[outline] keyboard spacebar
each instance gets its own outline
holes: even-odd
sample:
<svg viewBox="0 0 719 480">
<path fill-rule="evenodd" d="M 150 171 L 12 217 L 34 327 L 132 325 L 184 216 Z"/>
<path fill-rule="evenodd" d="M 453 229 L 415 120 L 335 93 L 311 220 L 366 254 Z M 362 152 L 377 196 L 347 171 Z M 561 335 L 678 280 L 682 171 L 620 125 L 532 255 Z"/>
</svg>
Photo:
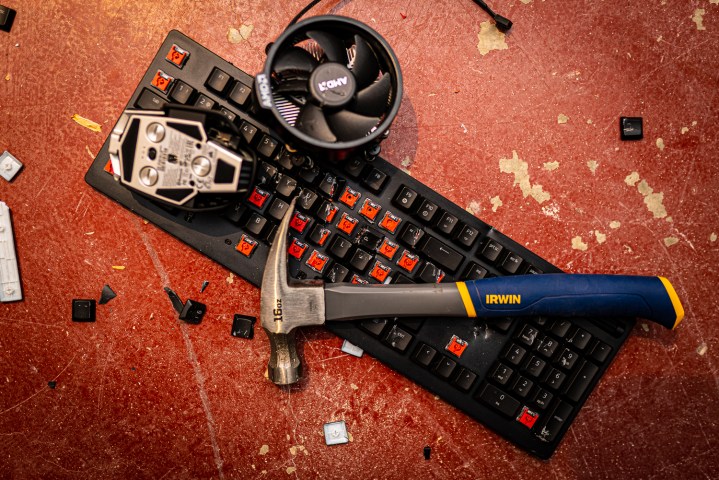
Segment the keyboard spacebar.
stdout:
<svg viewBox="0 0 719 480">
<path fill-rule="evenodd" d="M 430 236 L 429 238 L 424 244 L 421 251 L 433 261 L 453 272 L 457 269 L 464 259 L 464 257 L 460 254 L 442 242 Z"/>
</svg>

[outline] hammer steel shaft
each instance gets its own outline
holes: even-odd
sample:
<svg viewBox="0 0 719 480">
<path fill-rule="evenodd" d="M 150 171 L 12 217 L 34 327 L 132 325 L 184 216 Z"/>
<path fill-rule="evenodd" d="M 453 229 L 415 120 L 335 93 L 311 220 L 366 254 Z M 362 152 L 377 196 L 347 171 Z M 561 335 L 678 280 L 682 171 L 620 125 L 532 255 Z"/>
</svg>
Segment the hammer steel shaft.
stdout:
<svg viewBox="0 0 719 480">
<path fill-rule="evenodd" d="M 271 353 L 268 369 L 268 377 L 279 386 L 295 383 L 301 376 L 301 363 L 296 351 L 294 331 L 297 327 L 322 324 L 326 321 L 350 320 L 410 316 L 453 317 L 478 317 L 491 318 L 513 316 L 603 316 L 640 317 L 654 321 L 668 328 L 675 328 L 684 316 L 683 308 L 672 285 L 663 277 L 617 275 L 549 274 L 502 277 L 446 284 L 380 285 L 324 284 L 320 281 L 300 281 L 287 278 L 287 236 L 289 224 L 296 200 L 293 200 L 279 227 L 265 267 L 261 295 L 261 322 L 270 339 Z"/>
</svg>

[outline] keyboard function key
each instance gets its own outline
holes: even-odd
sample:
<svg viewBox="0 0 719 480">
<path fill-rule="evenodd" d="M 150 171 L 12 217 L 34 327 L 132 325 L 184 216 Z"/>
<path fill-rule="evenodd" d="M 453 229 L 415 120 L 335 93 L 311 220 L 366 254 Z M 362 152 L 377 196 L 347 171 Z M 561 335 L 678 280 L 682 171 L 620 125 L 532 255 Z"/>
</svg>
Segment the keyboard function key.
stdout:
<svg viewBox="0 0 719 480">
<path fill-rule="evenodd" d="M 495 262 L 498 258 L 504 249 L 499 243 L 489 238 L 481 250 L 480 255 L 487 260 L 491 262 Z"/>
<path fill-rule="evenodd" d="M 206 85 L 211 89 L 217 92 L 221 93 L 225 90 L 231 79 L 230 75 L 218 68 L 214 67 L 211 73 L 206 82 Z"/>
<path fill-rule="evenodd" d="M 233 86 L 231 92 L 230 90 L 229 98 L 232 102 L 241 107 L 245 106 L 246 103 L 251 94 L 251 88 L 243 83 L 237 80 Z"/>
<path fill-rule="evenodd" d="M 426 199 L 421 202 L 421 203 L 416 215 L 420 220 L 426 224 L 430 224 L 435 217 L 439 210 L 439 207 L 434 203 Z"/>
<path fill-rule="evenodd" d="M 448 236 L 452 234 L 452 233 L 459 223 L 459 219 L 455 216 L 445 211 L 441 216 L 437 224 L 436 229 Z"/>
<path fill-rule="evenodd" d="M 388 178 L 387 174 L 376 168 L 372 168 L 372 170 L 364 177 L 363 182 L 366 186 L 376 193 L 381 191 Z"/>
<path fill-rule="evenodd" d="M 402 186 L 396 196 L 394 197 L 393 202 L 397 205 L 403 210 L 407 211 L 411 211 L 416 202 L 418 201 L 419 197 L 418 193 L 406 186 Z"/>
<path fill-rule="evenodd" d="M 353 178 L 358 178 L 361 174 L 364 169 L 367 165 L 365 161 L 357 157 L 351 159 L 346 161 L 344 165 L 344 171 Z"/>
<path fill-rule="evenodd" d="M 475 242 L 479 235 L 479 231 L 475 228 L 468 225 L 463 225 L 458 231 L 458 233 L 455 238 L 455 241 L 466 248 L 470 248 Z"/>
<path fill-rule="evenodd" d="M 384 343 L 385 343 L 394 349 L 398 351 L 403 352 L 407 349 L 413 337 L 410 333 L 402 329 L 398 325 L 393 325 L 387 334 L 384 339 Z"/>
</svg>

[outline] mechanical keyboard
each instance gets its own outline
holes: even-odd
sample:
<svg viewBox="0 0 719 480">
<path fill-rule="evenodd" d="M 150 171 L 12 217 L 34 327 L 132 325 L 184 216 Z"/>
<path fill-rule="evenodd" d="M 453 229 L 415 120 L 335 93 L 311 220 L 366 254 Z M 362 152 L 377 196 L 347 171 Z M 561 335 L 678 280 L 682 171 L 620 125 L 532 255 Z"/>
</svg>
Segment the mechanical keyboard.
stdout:
<svg viewBox="0 0 719 480">
<path fill-rule="evenodd" d="M 370 162 L 358 156 L 339 164 L 296 164 L 276 133 L 251 115 L 253 78 L 178 31 L 170 32 L 129 101 L 127 108 L 160 109 L 169 102 L 217 110 L 237 125 L 244 138 L 255 149 L 259 161 L 256 186 L 246 200 L 216 212 L 191 213 L 162 206 L 121 186 L 110 173 L 107 140 L 86 175 L 86 181 L 99 191 L 193 247 L 258 287 L 270 244 L 292 196 L 299 195 L 298 210 L 293 214 L 289 247 L 290 274 L 297 278 L 322 278 L 328 282 L 383 283 L 447 282 L 496 276 L 546 273 L 560 270 L 379 157 Z M 479 319 L 402 318 L 328 324 L 327 328 L 532 454 L 544 459 L 549 458 L 634 326 L 635 319 L 565 319 L 540 317 L 486 322 Z"/>
</svg>

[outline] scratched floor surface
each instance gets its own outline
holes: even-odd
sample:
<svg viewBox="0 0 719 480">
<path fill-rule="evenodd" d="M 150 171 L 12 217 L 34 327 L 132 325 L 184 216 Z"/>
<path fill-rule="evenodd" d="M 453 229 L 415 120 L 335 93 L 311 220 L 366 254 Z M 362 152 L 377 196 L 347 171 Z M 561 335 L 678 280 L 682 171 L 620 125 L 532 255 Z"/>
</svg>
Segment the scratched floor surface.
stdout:
<svg viewBox="0 0 719 480">
<path fill-rule="evenodd" d="M 685 304 L 687 318 L 675 333 L 640 322 L 549 463 L 534 459 L 368 356 L 359 359 L 340 353 L 341 340 L 320 329 L 306 329 L 301 336 L 310 373 L 304 388 L 290 392 L 276 388 L 263 377 L 270 346 L 261 331 L 252 342 L 229 336 L 233 312 L 259 316 L 259 290 L 87 187 L 82 178 L 167 32 L 175 27 L 252 74 L 262 69 L 265 45 L 276 38 L 305 1 L 238 1 L 1 0 L 19 12 L 11 33 L 0 32 L 0 152 L 7 149 L 26 165 L 12 185 L 0 178 L 0 199 L 11 207 L 25 299 L 0 308 L 0 478 L 659 478 L 714 478 L 718 469 L 719 329 L 717 322 L 719 165 L 715 159 L 719 146 L 719 2 L 715 0 L 624 2 L 605 1 L 495 0 L 492 5 L 516 24 L 505 37 L 471 0 L 325 1 L 314 12 L 346 14 L 369 24 L 387 38 L 400 59 L 406 87 L 402 108 L 383 151 L 390 161 L 561 268 L 571 272 L 661 274 L 671 278 Z M 163 291 L 164 285 L 208 304 L 208 316 L 200 326 L 180 325 Z M 70 306 L 72 298 L 96 298 L 107 282 L 119 296 L 99 309 L 96 324 L 71 323 Z M 629 143 L 618 139 L 618 118 L 623 115 L 644 117 L 645 139 Z M 321 424 L 344 419 L 351 435 L 350 444 L 326 447 Z M 98 133 L 71 119 L 76 113 L 101 125 Z M 432 446 L 431 460 L 423 460 L 423 446 Z M 200 296 L 203 279 L 211 283 Z"/>
</svg>

